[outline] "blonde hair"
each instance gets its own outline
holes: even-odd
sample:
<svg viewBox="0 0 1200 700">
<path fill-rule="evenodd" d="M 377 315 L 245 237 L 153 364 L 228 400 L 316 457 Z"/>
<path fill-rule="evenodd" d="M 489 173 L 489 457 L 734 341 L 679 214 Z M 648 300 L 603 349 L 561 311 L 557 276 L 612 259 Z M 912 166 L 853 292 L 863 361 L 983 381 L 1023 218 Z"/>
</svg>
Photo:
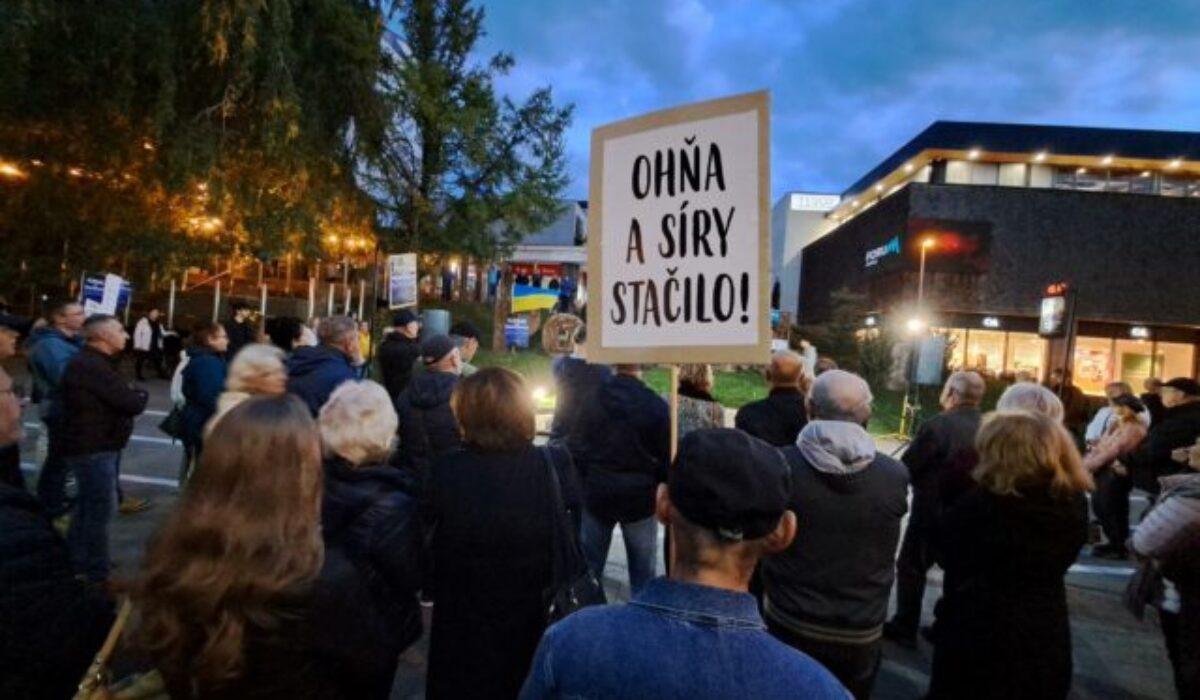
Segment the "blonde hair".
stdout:
<svg viewBox="0 0 1200 700">
<path fill-rule="evenodd" d="M 707 364 L 684 364 L 680 367 L 679 374 L 679 381 L 680 385 L 687 384 L 697 389 L 705 389 L 711 391 L 714 387 L 714 375 L 711 365 Z"/>
<path fill-rule="evenodd" d="M 392 452 L 393 441 L 398 425 L 398 418 L 387 390 L 376 382 L 365 380 L 360 382 L 348 381 L 339 386 L 320 410 L 318 424 L 326 455 L 338 456 L 357 466 L 385 461 Z"/>
<path fill-rule="evenodd" d="M 1059 421 L 1043 413 L 1031 411 L 999 411 L 985 417 L 976 439 L 979 462 L 973 473 L 976 480 L 985 488 L 998 495 L 1019 495 L 1021 491 L 1032 488 L 1047 487 L 1053 497 L 1065 499 L 1094 487 L 1091 475 L 1085 468 L 1071 436 Z"/>
<path fill-rule="evenodd" d="M 286 370 L 283 362 L 284 354 L 278 347 L 255 343 L 243 347 L 236 355 L 229 366 L 226 382 L 226 391 L 253 394 L 268 393 L 263 386 L 263 379 L 271 375 L 276 375 L 286 378 Z"/>
</svg>

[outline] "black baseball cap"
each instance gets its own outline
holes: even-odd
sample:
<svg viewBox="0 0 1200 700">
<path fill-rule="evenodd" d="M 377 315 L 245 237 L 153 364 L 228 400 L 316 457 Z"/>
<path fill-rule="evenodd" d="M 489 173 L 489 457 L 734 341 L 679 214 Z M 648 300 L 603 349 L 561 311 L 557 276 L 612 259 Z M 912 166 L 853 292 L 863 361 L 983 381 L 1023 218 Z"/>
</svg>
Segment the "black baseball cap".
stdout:
<svg viewBox="0 0 1200 700">
<path fill-rule="evenodd" d="M 411 310 L 405 309 L 393 314 L 393 327 L 402 327 L 414 322 L 420 322 L 419 316 Z"/>
<path fill-rule="evenodd" d="M 464 338 L 472 338 L 477 340 L 481 338 L 481 334 L 477 326 L 469 321 L 459 321 L 452 325 L 449 332 L 451 336 L 456 336 Z"/>
<path fill-rule="evenodd" d="M 1172 388 L 1181 392 L 1188 396 L 1200 396 L 1200 383 L 1188 377 L 1178 377 L 1165 382 L 1162 386 Z"/>
<path fill-rule="evenodd" d="M 1139 398 L 1127 394 L 1123 394 L 1111 400 L 1114 404 L 1125 407 L 1136 413 L 1140 413 L 1146 410 L 1144 403 Z"/>
<path fill-rule="evenodd" d="M 791 494 L 792 480 L 787 463 L 776 448 L 738 429 L 697 429 L 684 437 L 668 479 L 670 498 L 676 509 L 690 522 L 713 531 L 722 541 L 731 542 L 760 539 L 774 531 L 787 510 Z"/>
<path fill-rule="evenodd" d="M 427 365 L 431 365 L 439 361 L 445 357 L 457 347 L 454 342 L 448 335 L 435 335 L 428 338 L 423 342 L 421 347 L 422 355 L 422 361 Z"/>
</svg>

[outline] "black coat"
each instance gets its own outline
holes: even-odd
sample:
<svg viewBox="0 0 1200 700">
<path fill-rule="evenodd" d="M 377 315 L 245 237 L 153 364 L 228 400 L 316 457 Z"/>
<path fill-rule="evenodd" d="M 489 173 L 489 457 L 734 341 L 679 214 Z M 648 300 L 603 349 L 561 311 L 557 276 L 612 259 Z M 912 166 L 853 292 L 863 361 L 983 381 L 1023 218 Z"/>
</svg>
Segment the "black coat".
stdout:
<svg viewBox="0 0 1200 700">
<path fill-rule="evenodd" d="M 562 357 L 552 366 L 556 384 L 555 409 L 550 431 L 550 439 L 570 441 L 577 438 L 577 424 L 584 407 L 594 400 L 595 393 L 612 375 L 611 369 L 604 365 L 591 364 L 582 359 L 571 357 Z"/>
<path fill-rule="evenodd" d="M 395 657 L 421 636 L 422 624 L 416 594 L 421 585 L 422 540 L 420 519 L 417 501 L 405 492 L 406 484 L 400 473 L 391 466 L 381 465 L 353 467 L 342 459 L 326 460 L 322 521 L 325 543 L 340 548 L 360 570 L 373 596 L 380 636 L 387 642 L 387 653 Z"/>
<path fill-rule="evenodd" d="M 1052 498 L 1046 490 L 1030 490 L 1018 496 L 998 496 L 978 486 L 966 495 L 947 513 L 937 539 L 945 573 L 943 597 L 937 608 L 934 661 L 929 698 L 1062 700 L 1069 691 L 1072 672 L 1071 645 L 1064 577 L 1087 539 L 1087 501 L 1082 493 L 1065 500 Z"/>
<path fill-rule="evenodd" d="M 913 499 L 909 527 L 928 528 L 934 524 L 941 500 L 944 482 L 966 480 L 978 459 L 974 444 L 982 416 L 977 408 L 960 407 L 940 414 L 923 423 L 901 459 L 908 469 L 913 492 Z"/>
<path fill-rule="evenodd" d="M 126 446 L 133 430 L 135 417 L 146 409 L 148 393 L 135 387 L 117 371 L 117 359 L 85 346 L 67 365 L 62 377 L 62 396 L 64 412 L 63 453 L 68 456 L 120 451 Z"/>
<path fill-rule="evenodd" d="M 344 382 L 357 380 L 357 375 L 349 357 L 339 349 L 322 345 L 323 346 L 297 348 L 287 360 L 288 378 L 288 391 L 302 399 L 308 407 L 313 416 L 317 416 L 321 408 L 328 400 L 333 391 Z"/>
<path fill-rule="evenodd" d="M 432 551 L 435 564 L 436 608 L 430 638 L 427 695 L 431 700 L 443 698 L 512 699 L 520 689 L 545 626 L 544 589 L 551 584 L 551 537 L 552 517 L 548 473 L 541 451 L 553 449 L 565 505 L 577 515 L 581 498 L 578 481 L 565 449 L 529 447 L 512 453 L 482 453 L 469 447 L 443 456 L 433 465 L 426 501 L 426 517 L 432 528 Z"/>
<path fill-rule="evenodd" d="M 317 580 L 277 601 L 278 625 L 271 630 L 250 626 L 246 631 L 243 674 L 218 688 L 203 688 L 194 695 L 186 678 L 176 677 L 168 670 L 164 675 L 171 700 L 388 700 L 398 661 L 381 629 L 374 598 L 359 567 L 338 547 L 327 544 L 323 566 Z"/>
<path fill-rule="evenodd" d="M 578 424 L 579 440 L 570 440 L 572 454 L 583 478 L 587 509 L 603 519 L 625 522 L 642 520 L 653 515 L 656 485 L 665 481 L 670 459 L 670 419 L 668 404 L 637 378 L 617 374 L 607 380 L 596 393 L 595 398 L 583 407 Z"/>
<path fill-rule="evenodd" d="M 257 328 L 255 324 L 248 322 L 238 322 L 232 319 L 222 322 L 229 340 L 226 351 L 227 357 L 232 360 L 242 347 L 257 341 Z"/>
<path fill-rule="evenodd" d="M 195 347 L 188 350 L 189 360 L 182 373 L 182 392 L 186 401 L 181 415 L 182 434 L 181 439 L 185 445 L 196 447 L 201 445 L 206 424 L 216 412 L 219 397 L 225 386 L 227 368 L 223 358 L 208 348 Z"/>
<path fill-rule="evenodd" d="M 1171 459 L 1171 452 L 1178 448 L 1194 445 L 1200 436 L 1200 402 L 1194 402 L 1167 409 L 1161 420 L 1151 424 L 1148 434 L 1135 450 L 1120 457 L 1119 461 L 1128 468 L 1135 486 L 1156 495 L 1160 489 L 1158 481 L 1161 477 L 1186 471 L 1187 466 Z"/>
<path fill-rule="evenodd" d="M 105 637 L 114 619 L 114 603 L 109 597 L 75 579 L 65 542 L 56 532 L 37 499 L 23 490 L 0 484 L 0 697 L 33 700 L 60 700 L 71 697 L 76 685 Z"/>
<path fill-rule="evenodd" d="M 379 365 L 382 373 L 383 383 L 389 394 L 395 400 L 407 387 L 412 378 L 414 366 L 421 354 L 420 341 L 392 331 L 385 336 L 377 351 Z"/>
<path fill-rule="evenodd" d="M 1157 393 L 1143 393 L 1140 397 L 1150 415 L 1151 425 L 1160 422 L 1165 415 L 1166 409 L 1162 401 L 1161 395 Z"/>
<path fill-rule="evenodd" d="M 436 458 L 461 445 L 461 439 L 456 420 L 450 407 L 450 397 L 459 380 L 459 376 L 448 372 L 426 371 L 413 378 L 407 389 L 396 398 L 395 405 L 399 420 L 400 445 L 393 462 L 406 471 L 417 484 L 423 483 L 428 475 L 429 466 Z"/>
<path fill-rule="evenodd" d="M 808 421 L 804 394 L 797 388 L 776 387 L 771 390 L 767 398 L 744 405 L 737 412 L 735 419 L 735 427 L 776 447 L 783 447 L 795 444 L 797 437 Z"/>
</svg>

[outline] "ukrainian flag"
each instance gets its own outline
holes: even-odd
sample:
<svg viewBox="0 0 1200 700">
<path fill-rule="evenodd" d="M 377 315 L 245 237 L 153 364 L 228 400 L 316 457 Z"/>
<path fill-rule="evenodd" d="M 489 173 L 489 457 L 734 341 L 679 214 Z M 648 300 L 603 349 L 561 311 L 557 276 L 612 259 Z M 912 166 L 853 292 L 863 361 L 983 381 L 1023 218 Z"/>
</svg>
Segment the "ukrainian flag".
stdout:
<svg viewBox="0 0 1200 700">
<path fill-rule="evenodd" d="M 512 298 L 512 313 L 528 312 L 554 308 L 559 298 L 559 292 L 535 286 L 514 284 Z"/>
</svg>

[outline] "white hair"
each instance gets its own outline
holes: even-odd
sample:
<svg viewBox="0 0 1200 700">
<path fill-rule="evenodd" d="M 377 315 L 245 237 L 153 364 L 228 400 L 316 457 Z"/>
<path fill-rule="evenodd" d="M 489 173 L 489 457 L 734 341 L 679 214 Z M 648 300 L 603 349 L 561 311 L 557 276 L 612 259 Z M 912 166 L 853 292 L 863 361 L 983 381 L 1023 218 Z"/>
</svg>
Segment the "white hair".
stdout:
<svg viewBox="0 0 1200 700">
<path fill-rule="evenodd" d="M 847 422 L 861 424 L 868 420 L 871 414 L 872 393 L 867 382 L 857 375 L 843 370 L 826 370 L 816 378 L 812 387 L 809 401 L 814 419 Z"/>
<path fill-rule="evenodd" d="M 394 438 L 398 425 L 398 418 L 387 390 L 375 381 L 346 381 L 334 391 L 319 413 L 318 425 L 326 454 L 339 456 L 356 466 L 385 461 L 391 452 Z"/>
<path fill-rule="evenodd" d="M 1060 423 L 1062 422 L 1065 412 L 1062 402 L 1052 391 L 1038 384 L 1023 382 L 1012 385 L 1002 394 L 997 403 L 996 410 L 1001 411 L 1029 411 L 1043 414 Z"/>
<path fill-rule="evenodd" d="M 226 390 L 232 392 L 258 393 L 257 389 L 263 377 L 271 375 L 286 375 L 286 370 L 283 362 L 284 354 L 278 347 L 256 343 L 243 347 L 236 355 L 229 366 L 226 381 Z"/>
</svg>

